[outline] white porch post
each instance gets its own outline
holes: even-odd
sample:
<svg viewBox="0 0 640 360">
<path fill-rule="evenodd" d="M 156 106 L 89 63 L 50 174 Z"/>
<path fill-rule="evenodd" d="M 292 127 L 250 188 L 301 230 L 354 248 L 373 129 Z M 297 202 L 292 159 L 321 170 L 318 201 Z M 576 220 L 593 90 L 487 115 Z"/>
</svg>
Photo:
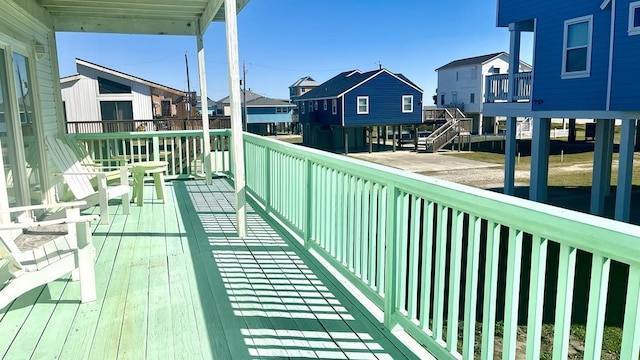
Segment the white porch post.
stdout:
<svg viewBox="0 0 640 360">
<path fill-rule="evenodd" d="M 202 106 L 201 111 L 203 135 L 203 151 L 202 170 L 205 176 L 207 185 L 212 183 L 211 162 L 210 138 L 209 129 L 208 105 L 207 96 L 207 88 L 204 51 L 203 38 L 202 33 L 198 32 L 197 37 L 198 62 L 199 78 L 201 101 Z"/>
<path fill-rule="evenodd" d="M 530 182 L 530 187 L 529 198 L 534 201 L 541 202 L 545 202 L 547 198 L 548 172 L 549 158 L 550 124 L 550 118 L 539 118 L 537 122 L 534 120 L 532 132 Z"/>
<path fill-rule="evenodd" d="M 230 98 L 231 121 L 232 143 L 232 150 L 234 165 L 234 180 L 236 203 L 237 229 L 239 237 L 246 237 L 246 199 L 245 176 L 242 123 L 242 116 L 240 86 L 239 63 L 237 29 L 237 21 L 236 0 L 225 0 L 224 4 L 225 8 L 225 21 L 227 40 Z"/>
<path fill-rule="evenodd" d="M 505 155 L 504 186 L 503 192 L 508 195 L 514 195 L 515 191 L 515 168 L 516 146 L 516 129 L 517 117 L 508 117 L 506 121 Z"/>
<path fill-rule="evenodd" d="M 508 96 L 507 98 L 509 102 L 514 101 L 516 91 L 515 76 L 519 71 L 520 53 L 521 31 L 519 26 L 514 23 L 509 24 L 510 38 L 509 69 L 508 76 Z"/>
<path fill-rule="evenodd" d="M 636 126 L 636 119 L 623 119 L 622 124 L 619 155 L 619 162 L 615 209 L 615 219 L 621 221 L 628 222 L 630 217 L 630 209 L 633 169 L 634 147 L 634 142 Z"/>
<path fill-rule="evenodd" d="M 613 138 L 613 130 L 614 120 L 602 119 L 596 119 L 596 125 L 594 158 L 590 207 L 590 213 L 600 215 L 604 212 L 605 197 L 610 193 L 611 164 L 612 154 L 611 149 Z"/>
</svg>

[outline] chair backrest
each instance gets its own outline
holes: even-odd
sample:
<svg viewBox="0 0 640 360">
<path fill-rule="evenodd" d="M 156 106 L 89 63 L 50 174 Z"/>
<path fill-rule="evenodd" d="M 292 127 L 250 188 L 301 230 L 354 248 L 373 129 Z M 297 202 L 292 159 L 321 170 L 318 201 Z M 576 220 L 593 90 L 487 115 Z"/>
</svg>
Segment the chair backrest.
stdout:
<svg viewBox="0 0 640 360">
<path fill-rule="evenodd" d="M 67 136 L 61 138 L 63 139 L 57 138 L 65 144 L 76 154 L 77 158 L 82 165 L 87 167 L 89 171 L 92 171 L 95 164 L 94 160 L 91 157 L 85 146 L 75 139 Z"/>
<path fill-rule="evenodd" d="M 46 138 L 46 143 L 49 155 L 55 163 L 76 199 L 83 199 L 96 193 L 90 180 L 96 175 L 89 175 L 93 170 L 82 165 L 76 154 L 70 147 L 57 137 L 50 136 Z M 72 173 L 87 173 L 87 175 L 72 175 Z"/>
<path fill-rule="evenodd" d="M 4 231 L 0 233 L 0 258 L 10 261 L 14 268 L 18 269 L 22 269 L 22 266 L 19 260 L 21 257 L 22 252 L 20 250 L 13 240 L 15 238 L 11 231 Z"/>
</svg>

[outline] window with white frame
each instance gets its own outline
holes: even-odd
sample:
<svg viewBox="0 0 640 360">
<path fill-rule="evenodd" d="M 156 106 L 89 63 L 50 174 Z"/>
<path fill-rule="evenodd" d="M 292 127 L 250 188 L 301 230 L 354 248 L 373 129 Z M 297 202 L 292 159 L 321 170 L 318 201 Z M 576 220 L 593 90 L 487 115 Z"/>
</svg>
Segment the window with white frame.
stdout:
<svg viewBox="0 0 640 360">
<path fill-rule="evenodd" d="M 367 96 L 358 96 L 357 99 L 357 114 L 368 114 L 369 112 L 369 97 Z"/>
<path fill-rule="evenodd" d="M 629 11 L 628 34 L 631 35 L 640 35 L 640 1 L 635 1 L 630 3 Z"/>
<path fill-rule="evenodd" d="M 305 114 L 305 102 L 301 102 L 300 105 L 301 110 L 301 114 Z"/>
<path fill-rule="evenodd" d="M 318 104 L 317 100 L 315 101 L 314 102 L 314 111 L 317 111 L 318 109 Z"/>
<path fill-rule="evenodd" d="M 593 15 L 577 18 L 565 21 L 564 26 L 563 59 L 562 57 L 562 78 L 588 77 L 590 73 Z"/>
<path fill-rule="evenodd" d="M 327 101 L 328 100 L 324 99 L 323 104 L 323 110 L 326 111 L 327 109 Z"/>
<path fill-rule="evenodd" d="M 402 98 L 402 112 L 405 113 L 412 113 L 413 111 L 413 95 L 403 95 Z"/>
<path fill-rule="evenodd" d="M 337 114 L 337 99 L 332 99 L 332 114 L 335 115 Z"/>
</svg>

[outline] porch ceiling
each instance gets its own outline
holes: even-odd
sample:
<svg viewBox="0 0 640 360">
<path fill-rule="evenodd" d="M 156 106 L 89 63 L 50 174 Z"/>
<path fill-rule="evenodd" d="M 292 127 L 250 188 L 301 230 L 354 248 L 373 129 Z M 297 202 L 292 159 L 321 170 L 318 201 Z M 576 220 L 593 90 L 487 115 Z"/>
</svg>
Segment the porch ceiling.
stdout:
<svg viewBox="0 0 640 360">
<path fill-rule="evenodd" d="M 224 0 L 89 0 L 37 0 L 42 7 L 52 16 L 54 31 L 117 33 L 147 34 L 190 35 L 204 32 L 211 21 L 224 21 L 225 16 L 224 5 Z M 238 12 L 247 4 L 249 0 L 236 0 Z"/>
</svg>

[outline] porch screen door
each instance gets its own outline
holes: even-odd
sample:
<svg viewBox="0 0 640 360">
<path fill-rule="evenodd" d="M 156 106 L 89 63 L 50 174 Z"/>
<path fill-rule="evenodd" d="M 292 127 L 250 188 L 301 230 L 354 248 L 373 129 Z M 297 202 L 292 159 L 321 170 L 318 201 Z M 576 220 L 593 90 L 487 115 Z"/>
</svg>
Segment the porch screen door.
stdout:
<svg viewBox="0 0 640 360">
<path fill-rule="evenodd" d="M 12 54 L 13 66 L 13 75 L 15 87 L 15 96 L 19 111 L 19 124 L 17 128 L 20 132 L 20 137 L 22 140 L 23 155 L 25 156 L 25 161 L 23 166 L 29 191 L 25 204 L 36 204 L 41 203 L 43 199 L 42 188 L 42 172 L 40 154 L 40 148 L 41 144 L 37 136 L 38 129 L 34 104 L 34 95 L 35 87 L 32 83 L 31 78 L 31 73 L 32 69 L 29 59 L 21 54 L 15 52 Z"/>
<path fill-rule="evenodd" d="M 9 56 L 9 51 L 5 48 L 0 48 L 0 138 L 6 195 L 0 196 L 0 206 L 20 206 L 41 203 L 43 199 L 42 190 L 39 142 L 37 138 L 37 129 L 35 116 L 31 77 L 28 58 L 21 54 L 14 52 Z"/>
<path fill-rule="evenodd" d="M 21 191 L 19 185 L 21 176 L 18 164 L 13 124 L 11 120 L 12 116 L 11 102 L 9 100 L 9 85 L 5 55 L 5 51 L 0 47 L 0 142 L 2 154 L 2 159 L 4 175 L 4 180 L 6 192 L 0 198 L 2 202 L 0 206 L 4 207 L 15 206 L 23 201 L 19 200 Z"/>
</svg>

